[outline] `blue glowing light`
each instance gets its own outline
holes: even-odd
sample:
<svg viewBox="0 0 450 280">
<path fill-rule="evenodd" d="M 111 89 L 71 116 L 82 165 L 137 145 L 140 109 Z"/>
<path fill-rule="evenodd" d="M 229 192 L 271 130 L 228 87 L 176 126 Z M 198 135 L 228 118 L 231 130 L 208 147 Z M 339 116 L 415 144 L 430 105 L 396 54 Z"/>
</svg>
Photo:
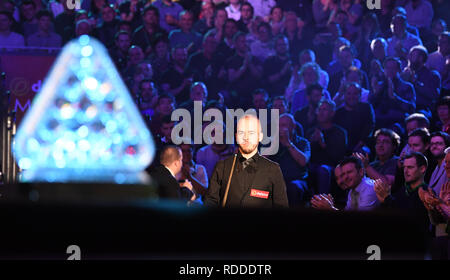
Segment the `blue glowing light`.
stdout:
<svg viewBox="0 0 450 280">
<path fill-rule="evenodd" d="M 13 148 L 19 167 L 24 170 L 21 181 L 40 181 L 57 182 L 80 181 L 98 181 L 120 183 L 135 183 L 142 178 L 142 171 L 150 164 L 154 154 L 154 148 L 152 138 L 137 108 L 106 50 L 97 40 L 84 35 L 67 44 L 62 51 L 18 129 Z"/>
</svg>

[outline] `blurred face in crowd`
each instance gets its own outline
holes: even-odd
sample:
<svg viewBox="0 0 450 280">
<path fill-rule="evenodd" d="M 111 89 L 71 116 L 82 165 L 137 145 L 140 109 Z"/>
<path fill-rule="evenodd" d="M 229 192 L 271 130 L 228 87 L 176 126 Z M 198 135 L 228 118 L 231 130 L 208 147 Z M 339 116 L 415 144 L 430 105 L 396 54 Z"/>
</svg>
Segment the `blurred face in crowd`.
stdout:
<svg viewBox="0 0 450 280">
<path fill-rule="evenodd" d="M 394 36 L 398 37 L 402 37 L 404 35 L 406 27 L 404 20 L 400 19 L 402 18 L 397 18 L 392 22 L 391 26 L 391 30 Z"/>
<path fill-rule="evenodd" d="M 227 21 L 224 26 L 224 36 L 227 38 L 232 38 L 234 35 L 238 30 L 236 23 L 231 21 Z"/>
<path fill-rule="evenodd" d="M 376 139 L 375 148 L 376 154 L 379 160 L 386 160 L 390 158 L 391 158 L 395 151 L 395 147 L 390 137 L 386 135 L 380 134 L 379 134 Z"/>
<path fill-rule="evenodd" d="M 398 67 L 398 64 L 394 61 L 387 61 L 385 64 L 385 75 L 388 79 L 389 78 L 393 79 L 397 77 L 400 70 Z"/>
<path fill-rule="evenodd" d="M 277 54 L 281 56 L 285 56 L 288 53 L 289 49 L 289 43 L 287 39 L 288 38 L 282 37 L 284 38 L 278 38 L 276 42 L 275 49 Z"/>
<path fill-rule="evenodd" d="M 213 35 L 212 34 L 206 38 L 203 44 L 203 49 L 205 53 L 209 54 L 213 54 L 216 50 L 217 46 L 217 42 Z"/>
<path fill-rule="evenodd" d="M 112 22 L 115 18 L 115 13 L 114 9 L 109 6 L 105 6 L 102 10 L 102 18 L 104 22 Z"/>
<path fill-rule="evenodd" d="M 258 119 L 254 116 L 248 116 L 240 118 L 237 124 L 237 128 L 236 137 L 240 152 L 244 154 L 249 154 L 253 152 L 257 149 L 259 143 L 262 139 L 262 133 L 260 129 L 260 124 Z"/>
<path fill-rule="evenodd" d="M 214 8 L 212 4 L 213 3 L 208 2 L 204 2 L 202 5 L 202 15 L 206 18 L 212 18 L 214 14 Z"/>
<path fill-rule="evenodd" d="M 164 136 L 167 141 L 171 141 L 171 134 L 173 127 L 174 129 L 175 122 L 169 122 L 167 123 L 162 123 L 160 130 L 162 138 Z"/>
<path fill-rule="evenodd" d="M 285 16 L 285 28 L 287 31 L 294 32 L 296 29 L 297 31 L 297 17 L 295 14 L 289 13 Z"/>
<path fill-rule="evenodd" d="M 254 107 L 257 111 L 259 109 L 263 109 L 267 108 L 267 101 L 264 94 L 262 93 L 258 94 L 253 95 L 253 103 Z"/>
<path fill-rule="evenodd" d="M 141 98 L 142 96 L 142 101 L 147 102 L 151 102 L 156 92 L 156 90 L 155 86 L 153 82 L 143 82 L 141 85 L 140 92 Z"/>
<path fill-rule="evenodd" d="M 185 12 L 180 18 L 180 25 L 181 29 L 185 32 L 190 31 L 193 25 L 194 19 L 192 14 L 188 12 Z"/>
<path fill-rule="evenodd" d="M 0 14 L 0 32 L 5 32 L 10 30 L 11 22 L 7 15 Z"/>
<path fill-rule="evenodd" d="M 426 170 L 425 166 L 418 167 L 415 157 L 411 157 L 404 160 L 403 167 L 404 165 L 404 172 L 405 182 L 410 184 L 418 181 L 422 179 L 422 177 Z"/>
<path fill-rule="evenodd" d="M 372 52 L 375 58 L 380 59 L 380 60 L 385 58 L 386 54 L 386 49 L 384 47 L 383 43 L 380 41 L 376 41 L 373 46 Z"/>
<path fill-rule="evenodd" d="M 278 109 L 279 111 L 279 115 L 283 114 L 283 113 L 287 112 L 287 107 L 285 103 L 282 99 L 277 99 L 273 101 L 272 108 L 274 109 Z"/>
<path fill-rule="evenodd" d="M 420 50 L 415 50 L 411 52 L 409 56 L 409 60 L 411 64 L 411 66 L 415 69 L 417 69 L 424 65 L 425 61 L 424 62 L 424 58 Z"/>
<path fill-rule="evenodd" d="M 50 29 L 52 23 L 51 21 L 51 17 L 47 16 L 41 16 L 38 22 L 39 28 L 41 31 L 48 32 Z"/>
<path fill-rule="evenodd" d="M 282 20 L 283 16 L 283 12 L 281 8 L 277 8 L 273 9 L 273 10 L 271 14 L 272 20 L 275 22 L 280 22 Z"/>
<path fill-rule="evenodd" d="M 150 63 L 146 62 L 141 62 L 143 63 L 139 63 L 138 68 L 140 72 L 143 76 L 144 77 L 148 79 L 151 79 L 153 75 L 153 71 L 152 66 Z"/>
<path fill-rule="evenodd" d="M 124 31 L 130 34 L 131 34 L 131 26 L 128 24 L 124 23 L 119 26 L 119 30 L 117 31 Z"/>
<path fill-rule="evenodd" d="M 315 71 L 313 67 L 307 67 L 303 72 L 303 79 L 306 86 L 312 85 L 313 84 L 317 82 L 319 78 L 316 71 Z"/>
<path fill-rule="evenodd" d="M 203 83 L 199 83 L 194 86 L 193 87 L 190 94 L 190 97 L 192 101 L 199 101 L 206 102 L 207 95 L 206 92 L 206 88 Z"/>
<path fill-rule="evenodd" d="M 9 2 L 7 1 L 3 1 L 2 5 L 1 3 L 0 6 L 0 10 L 7 11 L 11 13 L 13 13 L 15 9 L 15 7 L 14 3 Z"/>
<path fill-rule="evenodd" d="M 240 36 L 236 38 L 235 44 L 235 48 L 238 53 L 247 53 L 249 48 L 248 47 L 247 43 L 246 38 L 244 35 L 240 35 Z"/>
<path fill-rule="evenodd" d="M 268 42 L 270 39 L 270 30 L 266 27 L 268 26 L 260 26 L 258 29 L 259 38 L 261 42 Z"/>
<path fill-rule="evenodd" d="M 141 62 L 144 58 L 144 54 L 141 48 L 137 46 L 131 46 L 128 53 L 129 56 L 129 60 L 131 64 L 135 65 Z"/>
<path fill-rule="evenodd" d="M 360 183 L 364 175 L 364 171 L 362 168 L 358 171 L 355 164 L 353 163 L 347 163 L 342 166 L 343 180 L 343 186 L 347 189 L 352 189 L 357 187 Z"/>
<path fill-rule="evenodd" d="M 438 35 L 445 31 L 446 27 L 443 25 L 441 20 L 439 20 L 435 22 L 432 26 L 432 33 L 436 35 Z"/>
<path fill-rule="evenodd" d="M 187 144 L 181 144 L 180 147 L 182 151 L 183 159 L 183 164 L 186 165 L 186 164 L 190 164 L 193 158 L 193 150 L 191 145 Z"/>
<path fill-rule="evenodd" d="M 344 99 L 346 107 L 353 108 L 355 108 L 358 104 L 360 102 L 361 94 L 361 90 L 356 87 L 352 85 L 352 86 L 347 87 L 346 91 L 344 95 Z"/>
<path fill-rule="evenodd" d="M 225 23 L 225 22 L 228 18 L 227 12 L 224 10 L 218 10 L 216 14 L 215 21 L 215 25 L 218 26 L 222 27 Z"/>
<path fill-rule="evenodd" d="M 245 21 L 247 21 L 253 18 L 252 8 L 248 5 L 242 5 L 241 12 L 241 18 Z"/>
<path fill-rule="evenodd" d="M 344 173 L 342 172 L 342 168 L 341 166 L 337 166 L 335 169 L 335 176 L 337 184 L 340 188 L 344 190 L 348 188 L 345 186 L 344 177 Z"/>
<path fill-rule="evenodd" d="M 317 107 L 317 106 L 324 95 L 322 90 L 314 89 L 309 97 L 307 94 L 307 97 L 309 104 L 313 105 L 313 107 Z"/>
<path fill-rule="evenodd" d="M 182 67 L 186 64 L 187 58 L 187 50 L 184 48 L 176 48 L 173 53 L 173 57 L 175 64 Z"/>
<path fill-rule="evenodd" d="M 130 37 L 128 34 L 120 34 L 117 39 L 116 42 L 117 45 L 120 51 L 124 53 L 127 52 L 131 44 Z"/>
<path fill-rule="evenodd" d="M 285 131 L 289 132 L 289 135 L 292 135 L 294 132 L 295 125 L 293 121 L 290 117 L 286 116 L 282 116 L 284 117 L 280 117 L 279 122 L 279 131 L 280 137 L 285 137 L 283 136 L 287 134 L 282 133 Z"/>
<path fill-rule="evenodd" d="M 152 10 L 148 10 L 144 15 L 143 19 L 144 23 L 150 25 L 154 26 L 158 25 L 159 21 L 159 19 L 156 12 Z"/>
<path fill-rule="evenodd" d="M 439 51 L 445 56 L 449 54 L 450 52 L 450 37 L 442 35 L 439 38 L 439 44 L 438 42 Z"/>
<path fill-rule="evenodd" d="M 347 24 L 348 18 L 347 14 L 345 12 L 341 12 L 339 13 L 338 13 L 335 20 L 339 25 L 344 26 Z"/>
<path fill-rule="evenodd" d="M 31 4 L 26 4 L 22 6 L 22 13 L 26 21 L 30 21 L 33 20 L 34 17 L 36 12 L 34 6 Z"/>
<path fill-rule="evenodd" d="M 424 128 L 420 126 L 418 121 L 416 120 L 411 120 L 406 123 L 406 127 L 407 135 L 408 135 L 414 130 L 418 128 Z"/>
<path fill-rule="evenodd" d="M 412 136 L 408 137 L 408 145 L 410 146 L 411 150 L 415 152 L 419 152 L 423 154 L 425 153 L 429 146 L 428 144 L 423 143 L 422 138 L 419 136 Z"/>
<path fill-rule="evenodd" d="M 82 35 L 89 35 L 91 28 L 88 22 L 82 22 L 78 24 L 77 23 L 76 33 L 77 37 L 78 37 Z"/>
<path fill-rule="evenodd" d="M 361 78 L 358 71 L 349 71 L 347 75 L 346 74 L 346 78 L 347 82 L 351 82 L 358 83 L 360 86 L 361 84 Z"/>
<path fill-rule="evenodd" d="M 430 145 L 430 151 L 433 155 L 435 158 L 439 159 L 443 158 L 445 154 L 444 151 L 446 147 L 445 140 L 440 136 L 435 136 L 431 138 Z"/>
<path fill-rule="evenodd" d="M 437 110 L 438 116 L 440 120 L 444 125 L 448 123 L 450 119 L 449 111 L 449 107 L 446 105 L 441 105 L 437 107 Z"/>
<path fill-rule="evenodd" d="M 168 50 L 168 43 L 162 40 L 158 42 L 155 47 L 155 50 L 157 57 L 161 58 L 165 58 L 167 56 Z"/>
<path fill-rule="evenodd" d="M 353 57 L 350 51 L 346 50 L 344 51 L 340 51 L 338 57 L 340 63 L 344 68 L 345 69 L 351 66 L 352 66 L 353 58 Z"/>
<path fill-rule="evenodd" d="M 326 103 L 323 103 L 318 107 L 317 112 L 317 121 L 320 123 L 324 123 L 331 122 L 334 116 L 334 112 L 335 113 L 331 105 L 330 105 Z"/>
<path fill-rule="evenodd" d="M 175 106 L 171 99 L 169 98 L 162 98 L 159 100 L 159 104 L 157 106 L 157 111 L 163 116 L 171 114 L 174 109 L 175 111 Z"/>
</svg>

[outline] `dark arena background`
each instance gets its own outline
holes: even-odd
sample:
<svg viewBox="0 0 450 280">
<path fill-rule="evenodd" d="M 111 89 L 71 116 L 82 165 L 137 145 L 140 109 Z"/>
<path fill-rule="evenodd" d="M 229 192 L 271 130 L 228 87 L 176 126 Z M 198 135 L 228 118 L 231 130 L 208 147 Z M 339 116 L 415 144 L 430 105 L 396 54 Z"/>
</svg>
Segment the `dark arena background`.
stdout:
<svg viewBox="0 0 450 280">
<path fill-rule="evenodd" d="M 285 261 L 294 268 L 299 260 L 449 260 L 450 174 L 450 35 L 450 0 L 61 0 L 0 0 L 0 260 L 143 260 L 177 262 L 170 270 L 169 279 L 190 275 L 219 278 L 227 274 L 277 277 L 277 269 L 268 274 L 269 266 L 250 274 L 255 265 L 273 265 Z M 225 264 L 229 266 L 209 272 L 207 265 Z"/>
</svg>

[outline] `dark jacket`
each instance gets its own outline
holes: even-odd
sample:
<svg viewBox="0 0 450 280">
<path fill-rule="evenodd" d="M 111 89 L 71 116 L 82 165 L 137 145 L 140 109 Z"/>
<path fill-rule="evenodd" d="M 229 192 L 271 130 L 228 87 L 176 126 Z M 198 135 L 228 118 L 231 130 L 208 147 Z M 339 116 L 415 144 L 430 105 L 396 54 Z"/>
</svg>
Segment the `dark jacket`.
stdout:
<svg viewBox="0 0 450 280">
<path fill-rule="evenodd" d="M 176 179 L 165 166 L 159 165 L 153 169 L 150 173 L 151 178 L 157 183 L 158 187 L 158 194 L 160 198 L 185 200 L 189 200 L 192 197 L 193 193 L 188 189 L 184 187 L 181 187 Z"/>
<path fill-rule="evenodd" d="M 237 173 L 241 172 L 239 166 L 239 160 L 237 159 L 230 185 L 226 207 L 258 207 L 263 208 L 288 207 L 288 203 L 286 191 L 286 187 L 282 173 L 278 164 L 256 153 L 254 168 L 248 185 L 244 185 L 239 182 Z M 210 179 L 208 190 L 205 199 L 205 205 L 210 206 L 218 206 L 222 204 L 234 157 L 233 155 L 217 163 Z"/>
</svg>

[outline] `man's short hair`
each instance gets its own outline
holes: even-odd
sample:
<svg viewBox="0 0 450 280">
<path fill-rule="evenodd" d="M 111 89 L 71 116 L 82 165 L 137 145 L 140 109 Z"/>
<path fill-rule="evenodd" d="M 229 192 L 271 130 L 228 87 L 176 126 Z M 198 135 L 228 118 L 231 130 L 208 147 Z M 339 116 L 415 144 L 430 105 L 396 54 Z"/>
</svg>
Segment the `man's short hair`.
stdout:
<svg viewBox="0 0 450 280">
<path fill-rule="evenodd" d="M 409 54 L 410 54 L 414 51 L 418 51 L 421 55 L 423 59 L 424 62 L 426 62 L 428 57 L 428 50 L 422 45 L 418 45 L 414 46 L 410 49 Z"/>
<path fill-rule="evenodd" d="M 165 166 L 169 166 L 170 165 L 174 162 L 181 159 L 181 150 L 179 147 L 172 145 L 168 145 L 164 147 L 163 147 L 160 154 L 160 163 Z"/>
<path fill-rule="evenodd" d="M 418 128 L 414 130 L 408 135 L 408 138 L 411 137 L 415 136 L 420 137 L 423 143 L 425 144 L 429 144 L 430 142 L 430 135 L 427 129 L 425 128 Z"/>
<path fill-rule="evenodd" d="M 242 10 L 243 5 L 244 6 L 246 6 L 250 7 L 252 15 L 254 15 L 254 7 L 249 2 L 246 2 L 242 3 L 240 10 Z"/>
<path fill-rule="evenodd" d="M 286 107 L 288 107 L 288 103 L 285 97 L 286 96 L 280 95 L 276 96 L 275 95 L 272 99 L 271 103 L 271 107 L 272 107 L 274 102 L 278 100 L 281 100 Z"/>
<path fill-rule="evenodd" d="M 26 1 L 22 1 L 22 3 L 20 5 L 21 8 L 26 5 L 32 5 L 35 10 L 36 8 L 36 3 L 35 5 L 34 1 L 28 0 L 24 0 Z"/>
<path fill-rule="evenodd" d="M 412 121 L 417 121 L 420 127 L 424 127 L 429 128 L 430 124 L 429 120 L 428 119 L 424 114 L 420 113 L 414 113 L 410 115 L 405 119 L 405 124 L 406 124 Z"/>
<path fill-rule="evenodd" d="M 304 49 L 306 50 L 302 50 L 299 54 L 299 57 L 303 56 L 306 52 L 307 53 L 311 56 L 312 61 L 310 62 L 315 62 L 316 58 L 316 56 L 313 50 L 309 49 Z"/>
<path fill-rule="evenodd" d="M 409 152 L 405 157 L 405 159 L 414 158 L 416 159 L 417 166 L 419 167 L 424 166 L 427 168 L 428 166 L 428 161 L 427 159 L 422 153 L 418 152 Z"/>
<path fill-rule="evenodd" d="M 127 32 L 123 30 L 119 31 L 115 34 L 114 38 L 116 42 L 117 41 L 121 35 L 125 35 L 129 36 L 130 40 L 131 38 L 131 34 L 130 34 Z"/>
<path fill-rule="evenodd" d="M 165 92 L 160 94 L 159 93 L 158 99 L 156 105 L 157 106 L 159 106 L 162 99 L 169 99 L 172 101 L 170 102 L 175 104 L 176 102 L 175 103 L 175 98 L 169 93 Z"/>
<path fill-rule="evenodd" d="M 383 135 L 390 138 L 392 143 L 396 150 L 398 148 L 401 142 L 401 138 L 400 137 L 397 133 L 390 129 L 384 128 L 380 128 L 382 129 L 378 129 L 374 134 L 374 137 L 376 140 L 379 135 Z"/>
<path fill-rule="evenodd" d="M 363 168 L 363 164 L 361 160 L 353 156 L 350 156 L 346 157 L 342 160 L 339 162 L 338 166 L 344 166 L 345 164 L 352 163 L 356 166 L 355 167 L 358 171 L 362 169 Z"/>
<path fill-rule="evenodd" d="M 255 90 L 252 93 L 252 97 L 254 97 L 254 96 L 262 94 L 267 101 L 269 99 L 269 95 L 267 91 L 266 90 L 262 88 L 259 88 Z"/>
<path fill-rule="evenodd" d="M 320 101 L 318 105 L 318 109 L 322 104 L 326 104 L 330 106 L 333 111 L 336 111 L 336 104 L 333 100 L 323 97 Z"/>
<path fill-rule="evenodd" d="M 46 16 L 50 18 L 51 19 L 53 18 L 52 13 L 50 11 L 46 10 L 42 10 L 40 11 L 36 14 L 36 18 L 39 19 L 44 16 Z"/>
<path fill-rule="evenodd" d="M 348 89 L 349 88 L 351 87 L 355 87 L 358 91 L 361 96 L 362 90 L 362 89 L 359 83 L 354 82 L 350 82 L 351 83 L 347 83 L 345 86 L 345 90 L 344 95 L 345 95 Z"/>
<path fill-rule="evenodd" d="M 239 37 L 243 36 L 245 37 L 246 35 L 247 34 L 241 31 L 237 31 L 234 35 L 232 39 L 233 41 L 233 43 L 235 43 Z"/>
<path fill-rule="evenodd" d="M 446 147 L 450 146 L 450 136 L 446 133 L 442 131 L 438 131 L 431 133 L 430 138 L 430 140 L 431 142 L 431 138 L 436 137 L 441 137 L 444 141 Z"/>
<path fill-rule="evenodd" d="M 394 62 L 396 65 L 398 70 L 401 71 L 402 67 L 401 66 L 402 64 L 399 58 L 391 56 L 389 57 L 388 57 L 384 60 L 383 65 L 384 69 L 386 66 L 387 62 Z"/>
<path fill-rule="evenodd" d="M 363 80 L 364 79 L 363 74 L 361 70 L 355 66 L 350 66 L 345 72 L 345 77 L 347 77 L 350 73 L 354 72 L 357 73 L 360 82 L 359 82 L 360 84 Z"/>
<path fill-rule="evenodd" d="M 391 24 L 395 23 L 393 22 L 400 19 L 405 26 L 407 22 L 407 19 L 405 15 L 399 14 L 397 14 L 392 17 Z"/>
<path fill-rule="evenodd" d="M 155 12 L 155 13 L 158 18 L 160 17 L 160 13 L 158 8 L 152 5 L 147 5 L 142 12 L 142 16 L 144 16 L 148 11 L 152 11 Z"/>
<path fill-rule="evenodd" d="M 387 41 L 382 37 L 378 37 L 376 38 L 371 41 L 370 48 L 373 50 L 375 46 L 376 43 L 379 42 L 383 45 L 384 49 L 387 49 Z"/>
<path fill-rule="evenodd" d="M 441 98 L 437 101 L 436 106 L 437 109 L 440 106 L 447 106 L 450 110 L 450 96 L 445 96 Z"/>
</svg>

